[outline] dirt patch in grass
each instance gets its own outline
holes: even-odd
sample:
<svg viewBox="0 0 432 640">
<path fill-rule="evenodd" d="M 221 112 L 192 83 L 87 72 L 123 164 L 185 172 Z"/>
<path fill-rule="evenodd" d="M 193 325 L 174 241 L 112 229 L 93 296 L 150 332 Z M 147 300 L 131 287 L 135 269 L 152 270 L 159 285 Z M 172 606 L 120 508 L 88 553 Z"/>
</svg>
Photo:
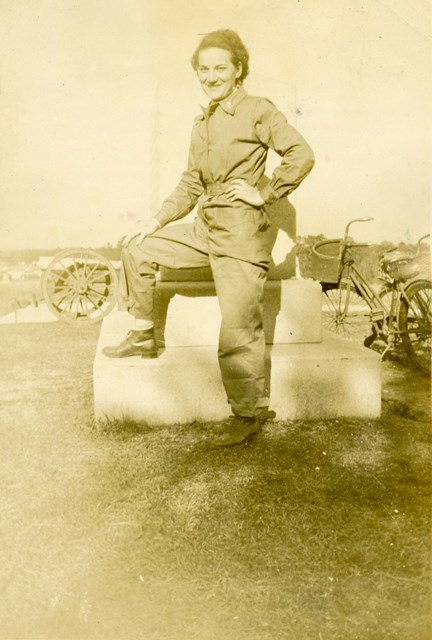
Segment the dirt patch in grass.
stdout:
<svg viewBox="0 0 432 640">
<path fill-rule="evenodd" d="M 249 446 L 215 451 L 211 441 L 220 428 L 213 424 L 195 424 L 156 429 L 134 424 L 94 423 L 92 415 L 92 364 L 99 327 L 76 328 L 57 324 L 0 327 L 1 348 L 0 435 L 3 454 L 0 545 L 0 637 L 5 640 L 314 640 L 425 640 L 429 637 L 430 605 L 430 463 L 431 455 L 429 382 L 398 359 L 384 363 L 383 414 L 379 420 L 336 420 L 269 423 Z"/>
</svg>

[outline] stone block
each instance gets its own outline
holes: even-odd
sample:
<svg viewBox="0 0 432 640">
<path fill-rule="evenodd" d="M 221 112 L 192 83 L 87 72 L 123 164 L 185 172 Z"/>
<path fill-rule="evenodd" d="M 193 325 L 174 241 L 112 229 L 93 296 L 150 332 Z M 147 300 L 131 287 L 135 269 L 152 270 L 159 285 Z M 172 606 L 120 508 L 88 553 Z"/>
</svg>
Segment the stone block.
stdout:
<svg viewBox="0 0 432 640">
<path fill-rule="evenodd" d="M 158 359 L 148 360 L 135 357 L 117 360 L 106 358 L 101 352 L 103 346 L 118 342 L 121 337 L 116 326 L 107 322 L 109 315 L 103 322 L 94 364 L 94 398 L 96 418 L 128 418 L 141 421 L 151 426 L 168 425 L 198 421 L 217 421 L 225 419 L 230 413 L 220 376 L 216 347 L 171 347 L 161 351 Z M 318 419 L 348 417 L 376 418 L 380 415 L 381 399 L 381 364 L 379 355 L 361 346 L 354 345 L 336 336 L 325 334 L 323 343 L 307 344 L 280 344 L 267 347 L 267 385 L 270 390 L 270 408 L 276 411 L 278 420 Z"/>
<path fill-rule="evenodd" d="M 217 346 L 221 316 L 213 282 L 198 282 L 164 281 L 158 283 L 156 291 L 156 335 L 159 343 L 168 347 L 193 346 Z M 284 344 L 317 342 L 321 341 L 322 333 L 321 315 L 322 297 L 320 284 L 311 280 L 290 279 L 279 281 L 266 281 L 264 304 L 264 328 L 267 344 Z M 113 315 L 112 322 L 118 322 Z"/>
</svg>

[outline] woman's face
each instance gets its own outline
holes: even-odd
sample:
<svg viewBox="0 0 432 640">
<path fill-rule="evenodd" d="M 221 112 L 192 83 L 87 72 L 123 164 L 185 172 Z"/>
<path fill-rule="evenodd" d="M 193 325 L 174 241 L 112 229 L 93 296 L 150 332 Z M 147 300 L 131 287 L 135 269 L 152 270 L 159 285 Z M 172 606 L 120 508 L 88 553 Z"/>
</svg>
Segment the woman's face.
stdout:
<svg viewBox="0 0 432 640">
<path fill-rule="evenodd" d="M 233 90 L 236 85 L 237 80 L 240 76 L 242 71 L 241 64 L 236 68 L 232 62 L 230 52 L 224 49 L 211 47 L 204 49 L 199 52 L 197 74 L 203 90 L 212 101 L 220 101 L 227 97 Z"/>
</svg>

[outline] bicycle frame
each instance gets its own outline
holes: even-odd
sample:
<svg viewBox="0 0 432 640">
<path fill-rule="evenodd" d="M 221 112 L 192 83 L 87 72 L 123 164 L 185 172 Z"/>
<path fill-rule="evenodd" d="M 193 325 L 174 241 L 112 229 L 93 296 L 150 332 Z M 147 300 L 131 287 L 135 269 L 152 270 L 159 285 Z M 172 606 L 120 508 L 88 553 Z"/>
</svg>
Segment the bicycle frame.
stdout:
<svg viewBox="0 0 432 640">
<path fill-rule="evenodd" d="M 352 251 L 352 247 L 366 247 L 371 245 L 367 243 L 355 243 L 349 239 L 349 229 L 352 223 L 370 221 L 374 218 L 359 218 L 351 221 L 346 226 L 343 239 L 341 243 L 339 289 L 341 284 L 353 284 L 354 288 L 370 308 L 370 321 L 376 335 L 382 337 L 387 343 L 390 336 L 397 341 L 404 332 L 399 329 L 399 314 L 402 301 L 409 302 L 404 290 L 416 280 L 412 280 L 408 283 L 395 280 L 388 283 L 388 291 L 391 295 L 390 309 L 378 294 L 370 285 L 356 264 Z M 347 316 L 350 302 L 349 288 L 345 297 L 344 308 L 341 312 L 342 320 Z M 419 243 L 430 235 L 426 234 L 417 242 Z M 385 351 L 391 347 L 390 343 Z"/>
<path fill-rule="evenodd" d="M 353 243 L 348 243 L 345 248 L 345 256 L 342 257 L 342 270 L 341 282 L 347 284 L 351 283 L 368 305 L 370 309 L 370 321 L 374 328 L 377 335 L 387 338 L 391 335 L 396 336 L 400 336 L 397 320 L 403 296 L 403 285 L 400 283 L 395 283 L 387 289 L 391 295 L 391 302 L 390 307 L 382 300 L 376 291 L 371 287 L 351 256 L 349 250 L 353 246 L 364 246 Z M 349 294 L 346 295 L 344 314 L 348 313 L 349 303 Z"/>
<path fill-rule="evenodd" d="M 359 247 L 369 247 L 370 243 L 356 243 L 348 236 L 349 228 L 354 222 L 371 220 L 374 218 L 359 218 L 348 222 L 343 239 L 319 243 L 314 248 L 313 257 L 317 256 L 315 266 L 317 274 L 322 263 L 323 273 L 328 279 L 323 278 L 322 285 L 325 298 L 324 322 L 329 329 L 350 339 L 363 341 L 364 346 L 371 347 L 375 340 L 383 341 L 385 348 L 381 354 L 383 358 L 390 349 L 401 343 L 411 361 L 425 373 L 430 373 L 431 303 L 432 280 L 426 276 L 417 277 L 421 271 L 413 259 L 420 255 L 420 242 L 428 236 L 423 236 L 418 242 L 417 254 L 401 252 L 389 255 L 391 250 L 385 253 L 380 262 L 383 272 L 381 279 L 386 286 L 379 291 L 368 281 L 358 264 L 355 249 Z M 373 331 L 365 338 L 366 323 Z M 336 241 L 339 245 L 339 250 L 336 256 L 333 249 Z M 327 246 L 320 253 L 321 245 L 333 245 L 333 248 Z"/>
</svg>

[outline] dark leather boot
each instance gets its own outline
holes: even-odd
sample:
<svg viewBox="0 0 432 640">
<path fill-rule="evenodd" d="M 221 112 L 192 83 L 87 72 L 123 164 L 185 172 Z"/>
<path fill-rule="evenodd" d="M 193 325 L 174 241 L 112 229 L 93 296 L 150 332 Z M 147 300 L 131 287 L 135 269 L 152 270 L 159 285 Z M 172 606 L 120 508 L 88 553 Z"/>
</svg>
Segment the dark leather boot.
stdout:
<svg viewBox="0 0 432 640">
<path fill-rule="evenodd" d="M 105 356 L 113 358 L 121 358 L 140 355 L 143 358 L 156 358 L 158 354 L 156 343 L 154 337 L 154 333 L 153 328 L 144 331 L 138 330 L 132 330 L 127 333 L 126 337 L 119 345 L 103 347 L 102 352 Z"/>
<path fill-rule="evenodd" d="M 270 411 L 268 407 L 265 407 L 261 408 L 257 416 L 257 418 L 263 425 L 268 421 L 272 421 L 276 418 L 276 414 L 275 411 L 271 410 Z"/>
<path fill-rule="evenodd" d="M 254 436 L 262 430 L 262 422 L 256 417 L 247 417 L 235 415 L 229 418 L 225 424 L 226 428 L 226 433 L 221 437 L 215 440 L 213 444 L 217 447 L 235 446 L 238 445 L 245 444 Z"/>
</svg>

